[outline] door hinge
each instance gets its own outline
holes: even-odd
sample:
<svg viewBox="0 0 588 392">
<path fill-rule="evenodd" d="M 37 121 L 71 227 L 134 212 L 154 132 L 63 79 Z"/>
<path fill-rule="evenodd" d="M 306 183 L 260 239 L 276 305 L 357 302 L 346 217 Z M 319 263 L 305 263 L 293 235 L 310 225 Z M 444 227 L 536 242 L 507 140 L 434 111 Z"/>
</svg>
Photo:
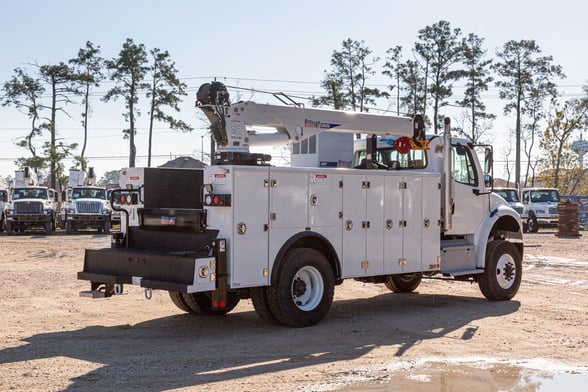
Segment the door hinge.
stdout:
<svg viewBox="0 0 588 392">
<path fill-rule="evenodd" d="M 405 182 L 399 182 L 399 189 L 407 189 L 407 183 Z"/>
<path fill-rule="evenodd" d="M 362 228 L 366 229 L 369 228 L 370 228 L 370 221 L 362 221 Z"/>
<path fill-rule="evenodd" d="M 275 221 L 277 218 L 277 214 L 273 212 L 272 213 L 271 212 L 269 216 L 270 220 L 271 221 Z"/>
<path fill-rule="evenodd" d="M 370 187 L 370 182 L 368 181 L 363 181 L 362 184 L 362 189 L 369 189 Z"/>
</svg>

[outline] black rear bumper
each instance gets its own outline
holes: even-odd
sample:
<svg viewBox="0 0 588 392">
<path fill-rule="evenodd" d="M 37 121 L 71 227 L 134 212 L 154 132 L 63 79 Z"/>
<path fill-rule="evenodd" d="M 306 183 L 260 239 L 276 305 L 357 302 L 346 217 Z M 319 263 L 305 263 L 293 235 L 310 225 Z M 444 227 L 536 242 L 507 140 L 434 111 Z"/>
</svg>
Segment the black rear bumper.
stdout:
<svg viewBox="0 0 588 392">
<path fill-rule="evenodd" d="M 93 288 L 101 284 L 109 285 L 120 284 L 132 284 L 145 288 L 165 290 L 185 293 L 215 290 L 217 285 L 217 270 L 220 263 L 226 263 L 226 259 L 223 245 L 222 253 L 219 246 L 213 246 L 213 256 L 204 252 L 178 253 L 161 253 L 125 248 L 109 248 L 94 250 L 86 249 L 83 271 L 78 272 L 78 279 L 92 282 Z"/>
</svg>

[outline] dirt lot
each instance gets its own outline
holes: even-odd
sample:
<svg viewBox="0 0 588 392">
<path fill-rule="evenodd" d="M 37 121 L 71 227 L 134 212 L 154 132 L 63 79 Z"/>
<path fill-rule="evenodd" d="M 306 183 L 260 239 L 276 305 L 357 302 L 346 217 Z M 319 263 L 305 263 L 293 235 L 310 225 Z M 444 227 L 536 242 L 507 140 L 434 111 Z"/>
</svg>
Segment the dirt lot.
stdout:
<svg viewBox="0 0 588 392">
<path fill-rule="evenodd" d="M 110 239 L 108 235 L 78 234 L 0 236 L 0 390 L 37 391 L 76 390 L 131 390 L 150 391 L 173 390 L 276 391 L 378 390 L 503 390 L 535 391 L 539 384 L 532 374 L 588 373 L 588 232 L 579 238 L 557 238 L 553 230 L 525 235 L 524 275 L 520 291 L 513 301 L 493 303 L 485 300 L 475 284 L 426 280 L 414 294 L 392 294 L 384 286 L 348 281 L 336 288 L 335 302 L 328 317 L 319 325 L 301 330 L 267 325 L 255 315 L 250 301 L 244 300 L 228 316 L 217 318 L 188 315 L 175 308 L 166 292 L 156 292 L 149 302 L 138 287 L 127 288 L 125 295 L 114 298 L 94 300 L 78 297 L 79 291 L 89 289 L 87 282 L 76 281 L 76 272 L 81 270 L 84 248 L 109 247 Z M 462 388 L 451 389 L 446 385 L 456 378 L 461 380 Z"/>
</svg>

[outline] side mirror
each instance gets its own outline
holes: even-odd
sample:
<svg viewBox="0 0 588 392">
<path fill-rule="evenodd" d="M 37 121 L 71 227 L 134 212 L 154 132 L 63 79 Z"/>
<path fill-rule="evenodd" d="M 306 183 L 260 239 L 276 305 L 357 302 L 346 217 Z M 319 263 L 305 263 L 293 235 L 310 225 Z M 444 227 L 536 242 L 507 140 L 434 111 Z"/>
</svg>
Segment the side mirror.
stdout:
<svg viewBox="0 0 588 392">
<path fill-rule="evenodd" d="M 485 174 L 484 177 L 484 182 L 486 187 L 488 188 L 492 188 L 493 186 L 493 179 L 491 175 L 487 174 Z"/>
</svg>

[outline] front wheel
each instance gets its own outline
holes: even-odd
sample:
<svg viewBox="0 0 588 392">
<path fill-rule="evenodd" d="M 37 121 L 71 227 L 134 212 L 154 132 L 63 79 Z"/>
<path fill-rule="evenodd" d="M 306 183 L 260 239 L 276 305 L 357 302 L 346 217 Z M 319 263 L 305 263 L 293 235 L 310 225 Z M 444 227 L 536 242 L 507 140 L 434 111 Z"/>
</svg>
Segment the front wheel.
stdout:
<svg viewBox="0 0 588 392">
<path fill-rule="evenodd" d="M 418 273 L 413 274 L 391 275 L 386 277 L 385 286 L 390 290 L 397 293 L 404 293 L 413 292 L 420 284 L 422 280 L 422 274 Z"/>
<path fill-rule="evenodd" d="M 333 299 L 335 278 L 328 260 L 318 251 L 308 248 L 297 248 L 289 251 L 281 261 L 276 281 L 267 288 L 267 301 L 272 314 L 279 323 L 293 327 L 306 327 L 316 324 L 324 318 L 330 309 Z"/>
<path fill-rule="evenodd" d="M 488 242 L 486 253 L 486 266 L 485 271 L 478 280 L 479 287 L 482 293 L 488 300 L 495 301 L 509 300 L 517 293 L 520 286 L 522 275 L 522 258 L 517 248 L 513 243 L 502 240 Z"/>
<path fill-rule="evenodd" d="M 530 214 L 527 221 L 527 228 L 528 232 L 533 233 L 537 233 L 539 229 L 539 227 L 537 219 L 535 215 L 534 214 Z"/>
<path fill-rule="evenodd" d="M 53 226 L 52 221 L 49 221 L 45 223 L 45 234 L 51 234 L 53 230 Z"/>
</svg>

